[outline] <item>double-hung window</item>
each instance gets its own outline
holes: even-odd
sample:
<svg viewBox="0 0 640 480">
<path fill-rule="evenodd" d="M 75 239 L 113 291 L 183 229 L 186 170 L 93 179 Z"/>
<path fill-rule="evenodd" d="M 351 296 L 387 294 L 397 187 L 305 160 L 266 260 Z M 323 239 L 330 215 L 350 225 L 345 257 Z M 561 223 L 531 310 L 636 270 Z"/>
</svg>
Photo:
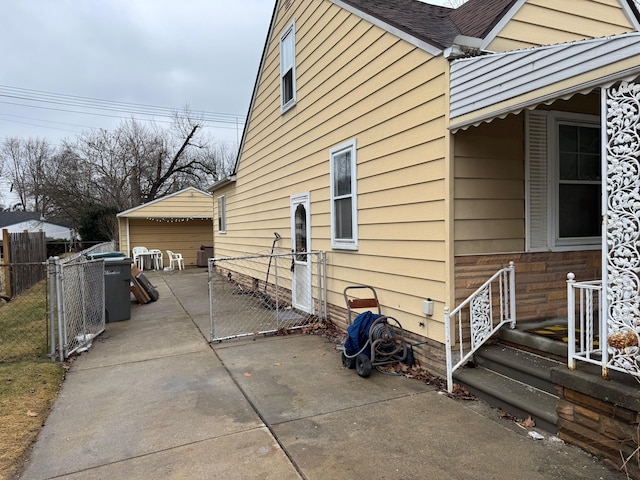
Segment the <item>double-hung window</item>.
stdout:
<svg viewBox="0 0 640 480">
<path fill-rule="evenodd" d="M 601 235 L 601 150 L 600 128 L 596 125 L 564 121 L 558 121 L 556 126 L 558 151 L 557 192 L 557 231 L 557 244 L 581 244 L 598 243 Z"/>
<path fill-rule="evenodd" d="M 221 195 L 218 199 L 218 233 L 226 233 L 227 226 L 226 225 L 226 197 Z"/>
<path fill-rule="evenodd" d="M 355 139 L 330 150 L 331 204 L 331 242 L 332 248 L 341 249 L 350 249 L 354 250 L 358 248 L 357 201 L 356 160 L 356 143 Z"/>
<path fill-rule="evenodd" d="M 527 248 L 531 251 L 582 249 L 594 248 L 601 243 L 602 214 L 601 209 L 601 129 L 598 117 L 565 112 L 536 110 L 527 113 Z"/>
<path fill-rule="evenodd" d="M 292 22 L 280 37 L 280 79 L 281 101 L 281 111 L 284 112 L 293 106 L 296 101 L 295 57 L 295 22 Z"/>
</svg>

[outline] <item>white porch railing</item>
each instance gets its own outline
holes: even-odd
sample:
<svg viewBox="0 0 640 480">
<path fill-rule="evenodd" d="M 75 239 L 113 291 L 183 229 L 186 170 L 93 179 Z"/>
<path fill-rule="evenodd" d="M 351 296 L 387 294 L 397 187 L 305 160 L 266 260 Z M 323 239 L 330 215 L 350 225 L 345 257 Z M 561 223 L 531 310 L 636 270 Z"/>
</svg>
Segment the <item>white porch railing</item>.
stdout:
<svg viewBox="0 0 640 480">
<path fill-rule="evenodd" d="M 568 353 L 568 366 L 571 370 L 576 368 L 576 360 L 603 366 L 603 376 L 606 376 L 604 363 L 602 363 L 603 353 L 599 338 L 606 338 L 606 323 L 599 310 L 602 304 L 602 280 L 583 282 L 576 282 L 574 273 L 568 273 L 567 279 Z"/>
<path fill-rule="evenodd" d="M 515 268 L 514 263 L 510 262 L 508 267 L 504 268 L 497 272 L 470 296 L 451 312 L 445 307 L 445 331 L 447 378 L 447 388 L 450 393 L 453 389 L 453 372 L 468 361 L 479 348 L 496 332 L 506 323 L 510 323 L 511 328 L 515 328 L 516 320 L 515 295 Z M 454 352 L 454 340 L 452 334 L 452 319 L 457 323 L 454 329 L 457 333 L 455 340 L 456 347 Z"/>
<path fill-rule="evenodd" d="M 599 365 L 601 369 L 603 378 L 607 379 L 609 369 L 618 371 L 636 376 L 640 376 L 638 368 L 640 353 L 638 345 L 637 333 L 621 321 L 614 322 L 610 325 L 607 319 L 607 315 L 602 313 L 604 308 L 602 281 L 576 282 L 574 273 L 568 273 L 567 278 L 568 316 L 568 366 L 571 370 L 576 368 L 576 360 Z"/>
</svg>

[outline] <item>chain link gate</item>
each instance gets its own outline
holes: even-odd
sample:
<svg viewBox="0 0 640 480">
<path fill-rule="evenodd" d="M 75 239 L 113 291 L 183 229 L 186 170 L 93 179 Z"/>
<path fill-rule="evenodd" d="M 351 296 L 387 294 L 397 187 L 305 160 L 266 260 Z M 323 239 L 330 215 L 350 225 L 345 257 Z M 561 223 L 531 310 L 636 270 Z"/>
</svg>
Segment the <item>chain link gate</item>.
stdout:
<svg viewBox="0 0 640 480">
<path fill-rule="evenodd" d="M 49 312 L 51 319 L 51 339 L 55 338 L 54 324 L 57 325 L 58 354 L 59 360 L 64 360 L 74 353 L 91 344 L 92 340 L 105 330 L 106 317 L 105 312 L 104 260 L 88 260 L 86 255 L 115 251 L 115 242 L 109 242 L 100 244 L 69 257 L 62 259 L 55 257 L 50 258 L 49 263 L 50 288 L 49 303 Z M 55 342 L 51 344 L 51 357 L 55 356 Z"/>
<path fill-rule="evenodd" d="M 327 316 L 326 291 L 326 252 L 305 252 L 298 253 L 251 255 L 241 257 L 211 258 L 208 264 L 210 331 L 210 341 L 215 342 L 234 338 L 279 332 L 304 327 L 315 322 L 324 320 Z"/>
</svg>

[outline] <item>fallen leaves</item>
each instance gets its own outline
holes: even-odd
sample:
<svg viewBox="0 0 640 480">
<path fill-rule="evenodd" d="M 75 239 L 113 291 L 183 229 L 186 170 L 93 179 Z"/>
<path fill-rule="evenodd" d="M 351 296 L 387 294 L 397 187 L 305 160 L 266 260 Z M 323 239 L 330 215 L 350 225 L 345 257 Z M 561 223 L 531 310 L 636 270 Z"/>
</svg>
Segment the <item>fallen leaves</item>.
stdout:
<svg viewBox="0 0 640 480">
<path fill-rule="evenodd" d="M 26 413 L 27 416 L 32 417 L 37 417 L 38 415 L 39 414 L 31 410 L 28 410 Z"/>
<path fill-rule="evenodd" d="M 522 428 L 526 429 L 535 427 L 535 422 L 530 415 L 527 418 L 521 421 L 517 422 L 516 423 Z"/>
</svg>

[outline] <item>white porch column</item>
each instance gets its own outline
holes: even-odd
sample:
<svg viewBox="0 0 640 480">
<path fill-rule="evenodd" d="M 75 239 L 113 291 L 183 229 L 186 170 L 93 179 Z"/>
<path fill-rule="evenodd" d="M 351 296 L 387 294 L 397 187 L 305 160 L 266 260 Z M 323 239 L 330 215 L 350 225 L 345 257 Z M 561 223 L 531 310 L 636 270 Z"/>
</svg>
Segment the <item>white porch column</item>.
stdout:
<svg viewBox="0 0 640 480">
<path fill-rule="evenodd" d="M 603 283 L 605 293 L 601 307 L 600 345 L 602 349 L 604 374 L 608 367 L 640 376 L 639 346 L 640 322 L 640 90 L 640 84 L 623 82 L 619 85 L 602 89 L 603 186 L 602 190 L 603 232 L 602 241 L 603 263 Z"/>
</svg>

